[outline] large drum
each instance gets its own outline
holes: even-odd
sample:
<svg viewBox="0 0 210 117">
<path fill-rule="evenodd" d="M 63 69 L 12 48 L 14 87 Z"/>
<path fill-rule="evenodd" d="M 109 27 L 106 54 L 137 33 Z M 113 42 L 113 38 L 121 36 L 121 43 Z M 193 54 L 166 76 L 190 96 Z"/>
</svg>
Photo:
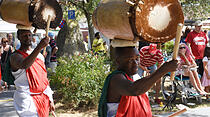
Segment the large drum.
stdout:
<svg viewBox="0 0 210 117">
<path fill-rule="evenodd" d="M 62 15 L 62 10 L 59 4 L 56 0 L 0 0 L 0 15 L 2 19 L 10 23 L 18 24 L 26 26 L 33 26 L 36 28 L 41 29 L 45 29 L 47 24 L 48 15 L 51 15 L 51 22 L 50 27 L 52 28 L 56 28 L 59 24 L 62 18 L 63 14 Z"/>
<path fill-rule="evenodd" d="M 184 23 L 184 18 L 180 3 L 176 0 L 134 0 L 137 2 L 132 2 L 132 0 L 128 1 L 129 0 L 103 0 L 96 9 L 93 14 L 93 23 L 97 30 L 99 30 L 102 34 L 111 39 L 116 39 L 131 40 L 142 39 L 149 42 L 159 43 L 159 42 L 163 43 L 172 39 L 175 38 L 178 23 Z"/>
</svg>

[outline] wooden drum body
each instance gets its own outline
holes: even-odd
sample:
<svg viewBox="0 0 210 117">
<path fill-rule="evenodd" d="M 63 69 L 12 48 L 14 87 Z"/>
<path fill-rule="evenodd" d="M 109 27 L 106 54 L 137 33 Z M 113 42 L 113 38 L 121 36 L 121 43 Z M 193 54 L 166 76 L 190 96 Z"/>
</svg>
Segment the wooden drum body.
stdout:
<svg viewBox="0 0 210 117">
<path fill-rule="evenodd" d="M 142 39 L 145 41 L 156 43 L 163 43 L 172 39 L 175 38 L 178 23 L 184 23 L 184 18 L 180 3 L 176 0 L 139 0 L 135 0 L 135 2 L 123 0 L 103 0 L 94 12 L 93 17 L 93 23 L 97 30 L 99 30 L 102 34 L 111 39 L 135 40 L 137 39 Z"/>
<path fill-rule="evenodd" d="M 2 2 L 0 8 L 0 14 L 3 20 L 4 20 L 10 23 L 20 24 L 22 25 L 29 26 L 33 23 L 29 21 L 29 10 L 30 0 L 2 0 Z"/>
<path fill-rule="evenodd" d="M 131 26 L 130 28 L 129 19 L 127 13 L 129 11 L 130 5 L 125 2 L 121 0 L 122 1 L 113 1 L 105 3 L 102 3 L 98 6 L 93 15 L 93 23 L 96 28 L 97 29 L 107 37 L 111 39 L 115 39 L 116 38 L 120 39 L 133 40 L 134 36 L 133 37 Z"/>
</svg>

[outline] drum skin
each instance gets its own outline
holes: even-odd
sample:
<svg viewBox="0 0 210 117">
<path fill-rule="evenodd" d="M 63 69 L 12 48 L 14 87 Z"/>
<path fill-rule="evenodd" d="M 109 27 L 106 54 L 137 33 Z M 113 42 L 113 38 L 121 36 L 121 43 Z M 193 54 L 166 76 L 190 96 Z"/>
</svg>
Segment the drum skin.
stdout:
<svg viewBox="0 0 210 117">
<path fill-rule="evenodd" d="M 181 7 L 180 3 L 176 0 L 142 0 L 141 2 L 137 3 L 137 7 L 131 13 L 130 8 L 133 6 L 125 2 L 125 0 L 105 0 L 100 3 L 100 4 L 96 9 L 93 14 L 93 23 L 96 29 L 98 30 L 104 35 L 110 39 L 135 40 L 134 39 L 134 34 L 138 36 L 139 37 L 143 37 L 143 40 L 148 42 L 159 43 L 163 43 L 175 38 L 176 34 L 176 31 L 178 23 L 183 23 L 184 21 L 184 16 Z M 130 15 L 128 15 L 128 13 L 133 15 L 132 20 L 133 24 L 129 23 L 129 19 Z"/>
<path fill-rule="evenodd" d="M 18 24 L 24 26 L 32 26 L 38 29 L 45 29 L 47 24 L 48 15 L 52 16 L 51 17 L 50 29 L 51 28 L 56 28 L 60 23 L 62 19 L 63 15 L 62 9 L 58 2 L 55 0 L 1 0 L 0 11 L 0 15 L 4 21 L 6 21 L 10 23 Z"/>
<path fill-rule="evenodd" d="M 146 41 L 153 42 L 159 42 L 163 43 L 175 38 L 176 34 L 177 27 L 178 23 L 184 23 L 184 17 L 180 4 L 177 0 L 144 0 L 144 4 L 139 4 L 138 7 L 142 10 L 140 11 L 136 11 L 136 27 L 137 31 Z M 155 16 L 156 14 L 155 20 L 157 21 L 156 25 L 158 24 L 160 25 L 155 27 L 155 25 L 151 26 L 154 21 L 150 21 L 149 18 L 150 16 L 151 18 L 152 13 L 156 13 Z M 163 14 L 159 14 L 156 12 L 154 12 L 154 9 L 157 9 L 161 11 L 159 12 L 163 12 Z M 164 13 L 167 14 L 169 16 L 164 15 Z"/>
</svg>

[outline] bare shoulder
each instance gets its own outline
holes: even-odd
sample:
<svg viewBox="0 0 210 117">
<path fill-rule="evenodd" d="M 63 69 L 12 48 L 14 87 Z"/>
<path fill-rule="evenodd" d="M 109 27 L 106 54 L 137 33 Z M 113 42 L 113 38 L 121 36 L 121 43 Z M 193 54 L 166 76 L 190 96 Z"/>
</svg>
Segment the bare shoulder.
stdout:
<svg viewBox="0 0 210 117">
<path fill-rule="evenodd" d="M 22 55 L 16 52 L 14 52 L 10 57 L 10 64 L 13 71 L 16 71 L 18 69 L 19 63 L 20 65 L 23 60 L 24 59 Z"/>
<path fill-rule="evenodd" d="M 11 61 L 15 61 L 19 59 L 23 58 L 22 55 L 16 52 L 15 51 L 12 55 L 11 53 L 10 60 Z"/>
<path fill-rule="evenodd" d="M 115 74 L 111 77 L 110 82 L 111 85 L 115 85 L 120 83 L 121 82 L 125 80 L 127 80 L 125 76 L 121 73 L 117 74 Z"/>
<path fill-rule="evenodd" d="M 119 79 L 117 80 L 122 79 L 126 79 L 125 75 L 121 73 L 117 74 L 115 74 L 111 77 L 111 81 L 113 79 L 114 80 L 115 79 Z"/>
</svg>

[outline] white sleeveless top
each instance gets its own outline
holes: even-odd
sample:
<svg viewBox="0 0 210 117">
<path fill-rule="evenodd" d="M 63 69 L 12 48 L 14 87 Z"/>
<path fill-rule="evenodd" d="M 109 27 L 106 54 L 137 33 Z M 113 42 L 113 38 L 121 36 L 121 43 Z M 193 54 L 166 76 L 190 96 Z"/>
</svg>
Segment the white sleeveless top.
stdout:
<svg viewBox="0 0 210 117">
<path fill-rule="evenodd" d="M 15 72 L 12 72 L 13 76 L 14 74 L 15 79 L 14 83 L 16 87 L 16 90 L 14 94 L 14 106 L 16 110 L 18 115 L 22 117 L 38 117 L 38 112 L 37 114 L 35 103 L 33 102 L 33 98 L 31 96 L 32 93 L 30 91 L 28 79 L 26 74 L 26 70 L 24 69 L 20 69 Z M 49 86 L 47 86 L 47 87 L 43 93 L 47 95 L 49 97 L 50 101 L 53 101 L 53 97 L 52 96 L 53 92 Z M 42 54 L 40 54 L 36 57 L 44 61 L 44 58 Z M 27 51 L 28 54 L 31 54 L 32 51 Z"/>
</svg>

